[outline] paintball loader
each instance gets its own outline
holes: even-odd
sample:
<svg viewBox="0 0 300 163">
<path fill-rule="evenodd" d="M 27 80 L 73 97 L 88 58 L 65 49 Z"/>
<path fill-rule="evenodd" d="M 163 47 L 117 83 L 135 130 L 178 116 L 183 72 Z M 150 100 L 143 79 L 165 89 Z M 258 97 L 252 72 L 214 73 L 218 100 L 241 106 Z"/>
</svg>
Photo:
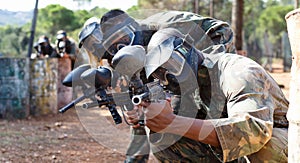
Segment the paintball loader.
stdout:
<svg viewBox="0 0 300 163">
<path fill-rule="evenodd" d="M 87 98 L 89 98 L 92 96 L 96 96 L 100 97 L 97 100 L 98 106 L 106 105 L 108 108 L 112 116 L 115 123 L 117 124 L 122 123 L 122 119 L 118 112 L 117 113 L 116 105 L 113 100 L 112 96 L 108 95 L 107 96 L 106 89 L 111 81 L 111 71 L 107 68 L 103 67 L 95 68 L 88 68 L 90 66 L 85 66 L 81 67 L 78 67 L 72 71 L 70 76 L 67 75 L 63 82 L 64 85 L 67 85 L 72 86 L 72 85 L 68 79 L 77 79 L 76 83 L 80 83 L 84 84 L 80 81 L 84 82 L 91 87 L 83 91 L 83 95 L 77 98 L 59 110 L 60 113 L 63 113 L 69 109 L 73 107 L 78 103 L 82 101 Z M 75 76 L 80 74 L 80 72 L 84 72 L 80 75 L 80 80 L 79 80 L 78 76 Z M 83 71 L 86 67 L 87 69 L 88 70 Z"/>
</svg>

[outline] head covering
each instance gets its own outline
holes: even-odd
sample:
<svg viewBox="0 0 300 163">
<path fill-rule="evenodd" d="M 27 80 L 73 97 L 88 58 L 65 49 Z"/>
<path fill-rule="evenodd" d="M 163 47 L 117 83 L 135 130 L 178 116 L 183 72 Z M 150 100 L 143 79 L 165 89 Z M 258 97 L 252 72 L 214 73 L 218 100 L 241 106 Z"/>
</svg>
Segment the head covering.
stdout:
<svg viewBox="0 0 300 163">
<path fill-rule="evenodd" d="M 92 17 L 88 19 L 83 26 L 82 30 L 80 32 L 78 38 L 79 36 L 79 47 L 80 49 L 82 45 L 84 40 L 96 30 L 99 30 L 100 32 L 100 28 L 99 19 L 96 17 Z M 103 37 L 102 32 L 100 36 L 99 34 L 99 36 Z M 101 39 L 102 41 L 102 38 L 98 38 Z"/>
<path fill-rule="evenodd" d="M 45 42 L 49 43 L 49 38 L 47 36 L 43 35 L 41 36 L 40 36 L 38 40 L 38 44 L 45 43 Z"/>
<path fill-rule="evenodd" d="M 152 37 L 148 45 L 148 49 L 147 50 L 148 52 L 146 56 L 146 60 L 145 69 L 147 78 L 159 67 L 161 66 L 169 60 L 173 52 L 176 47 L 174 47 L 174 44 L 177 38 L 184 38 L 184 35 L 183 35 L 177 30 L 173 28 L 166 28 L 156 32 Z"/>
<path fill-rule="evenodd" d="M 67 36 L 67 35 L 66 31 L 62 30 L 58 30 L 60 31 L 57 31 L 56 39 L 59 40 Z"/>
<path fill-rule="evenodd" d="M 108 36 L 117 31 L 119 28 L 135 22 L 137 22 L 126 13 L 122 10 L 118 9 L 113 9 L 104 14 L 101 18 L 100 23 L 102 32 L 107 36 Z"/>
</svg>

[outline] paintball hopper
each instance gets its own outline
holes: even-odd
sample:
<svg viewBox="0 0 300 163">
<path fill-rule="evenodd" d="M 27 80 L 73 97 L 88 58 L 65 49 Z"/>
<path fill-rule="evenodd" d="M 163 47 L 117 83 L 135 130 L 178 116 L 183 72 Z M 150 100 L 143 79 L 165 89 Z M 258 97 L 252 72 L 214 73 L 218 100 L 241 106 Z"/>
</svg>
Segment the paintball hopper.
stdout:
<svg viewBox="0 0 300 163">
<path fill-rule="evenodd" d="M 112 73 L 111 72 L 108 68 L 100 66 L 101 67 L 96 68 L 92 68 L 87 70 L 81 74 L 80 78 L 86 83 L 91 86 L 95 86 L 96 89 L 101 88 L 101 89 L 105 89 L 111 82 Z"/>
<path fill-rule="evenodd" d="M 84 65 L 81 65 L 74 69 L 69 73 L 67 75 L 62 82 L 63 85 L 68 87 L 72 87 L 74 82 L 77 85 L 84 85 L 84 83 L 81 79 L 80 77 L 82 73 L 91 68 L 91 65 L 87 64 L 82 64 Z"/>
<path fill-rule="evenodd" d="M 138 45 L 134 45 L 132 46 L 126 46 L 119 50 L 115 55 L 112 60 L 112 67 L 118 72 L 124 75 L 128 75 L 130 77 L 132 76 L 136 73 L 140 71 L 141 71 L 144 66 L 145 58 L 146 60 L 146 52 L 145 50 L 142 46 Z"/>
</svg>

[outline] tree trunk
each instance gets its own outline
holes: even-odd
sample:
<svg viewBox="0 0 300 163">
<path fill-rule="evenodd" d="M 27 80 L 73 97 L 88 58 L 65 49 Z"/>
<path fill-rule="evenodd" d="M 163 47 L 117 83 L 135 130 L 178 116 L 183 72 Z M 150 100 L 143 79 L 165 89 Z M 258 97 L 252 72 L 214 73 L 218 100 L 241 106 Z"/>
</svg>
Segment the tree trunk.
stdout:
<svg viewBox="0 0 300 163">
<path fill-rule="evenodd" d="M 294 0 L 294 7 L 295 9 L 299 8 L 299 0 Z"/>
<path fill-rule="evenodd" d="M 243 28 L 243 0 L 233 0 L 232 5 L 232 26 L 231 24 L 234 33 L 234 37 L 233 41 L 237 51 L 242 50 L 243 46 L 243 36 L 242 32 Z"/>
<path fill-rule="evenodd" d="M 29 59 L 31 57 L 32 51 L 33 46 L 34 38 L 35 31 L 37 18 L 38 12 L 38 0 L 36 0 L 34 11 L 33 16 L 31 27 L 30 36 L 28 51 L 28 55 L 27 55 Z"/>
<path fill-rule="evenodd" d="M 195 14 L 199 14 L 199 0 L 194 0 L 194 12 Z"/>
<path fill-rule="evenodd" d="M 288 13 L 285 17 L 287 23 L 287 27 L 292 53 L 292 59 L 291 76 L 289 98 L 290 103 L 288 112 L 287 117 L 289 121 L 288 146 L 288 162 L 295 163 L 300 161 L 300 154 L 299 156 L 300 150 L 300 100 L 299 102 L 300 96 L 300 48 L 299 44 L 300 38 L 300 9 L 296 9 Z"/>
<path fill-rule="evenodd" d="M 214 0 L 210 0 L 210 17 L 214 17 Z"/>
</svg>

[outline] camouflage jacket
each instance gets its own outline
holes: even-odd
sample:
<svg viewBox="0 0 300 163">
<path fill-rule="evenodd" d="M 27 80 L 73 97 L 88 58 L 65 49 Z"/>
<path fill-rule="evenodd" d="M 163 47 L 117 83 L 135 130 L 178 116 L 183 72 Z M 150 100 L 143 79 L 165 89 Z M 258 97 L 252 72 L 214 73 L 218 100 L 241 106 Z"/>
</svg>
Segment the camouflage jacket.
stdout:
<svg viewBox="0 0 300 163">
<path fill-rule="evenodd" d="M 228 161 L 240 158 L 248 159 L 252 162 L 263 162 L 267 161 L 272 162 L 287 162 L 287 134 L 288 122 L 286 116 L 289 102 L 284 96 L 280 88 L 273 78 L 257 63 L 250 59 L 239 55 L 228 54 L 220 53 L 205 55 L 204 61 L 199 69 L 198 74 L 199 91 L 201 98 L 200 105 L 205 106 L 207 115 L 206 116 L 207 119 L 214 119 L 215 128 L 222 148 L 223 160 Z"/>
<path fill-rule="evenodd" d="M 209 17 L 204 17 L 200 15 L 194 13 L 181 11 L 166 11 L 164 12 L 157 13 L 140 21 L 139 22 L 141 26 L 145 26 L 146 29 L 150 29 L 156 31 L 160 29 L 166 28 L 170 27 L 175 28 L 181 32 L 182 34 L 186 35 L 186 40 L 200 50 L 204 50 L 208 47 L 212 45 L 221 44 L 225 45 L 227 52 L 236 52 L 233 43 L 233 32 L 229 24 L 226 22 Z"/>
<path fill-rule="evenodd" d="M 288 122 L 286 116 L 289 102 L 285 97 L 278 85 L 274 80 L 259 64 L 248 58 L 234 54 L 226 53 L 217 46 L 211 48 L 212 54 L 203 54 L 205 58 L 202 64 L 199 66 L 196 81 L 190 81 L 186 84 L 181 84 L 180 87 L 190 87 L 193 83 L 198 82 L 198 87 L 185 92 L 176 101 L 172 101 L 172 105 L 177 114 L 183 116 L 201 119 L 210 119 L 214 124 L 221 147 L 220 149 L 214 149 L 197 141 L 182 137 L 175 140 L 173 145 L 165 148 L 162 143 L 153 145 L 156 150 L 154 154 L 161 162 L 210 162 L 248 162 L 287 162 L 287 134 Z"/>
<path fill-rule="evenodd" d="M 210 49 L 207 47 L 217 44 L 221 44 L 225 46 L 227 52 L 235 52 L 235 48 L 233 44 L 233 32 L 228 23 L 223 21 L 208 17 L 204 17 L 191 12 L 175 11 L 166 11 L 151 15 L 145 19 L 137 21 L 142 27 L 141 31 L 157 31 L 164 28 L 172 27 L 177 29 L 185 35 L 187 36 L 186 40 L 190 43 L 195 46 L 200 50 L 209 52 Z M 140 160 L 137 156 L 143 156 L 141 153 L 145 153 L 145 146 L 150 146 L 145 142 L 137 139 L 139 138 L 133 137 L 128 149 L 127 154 L 128 160 L 125 162 L 139 162 L 134 159 Z M 145 46 L 147 45 L 152 36 L 153 32 L 149 32 L 149 34 L 143 36 Z M 144 157 L 142 157 L 143 159 L 144 162 Z M 140 141 L 140 143 L 136 142 Z"/>
</svg>

